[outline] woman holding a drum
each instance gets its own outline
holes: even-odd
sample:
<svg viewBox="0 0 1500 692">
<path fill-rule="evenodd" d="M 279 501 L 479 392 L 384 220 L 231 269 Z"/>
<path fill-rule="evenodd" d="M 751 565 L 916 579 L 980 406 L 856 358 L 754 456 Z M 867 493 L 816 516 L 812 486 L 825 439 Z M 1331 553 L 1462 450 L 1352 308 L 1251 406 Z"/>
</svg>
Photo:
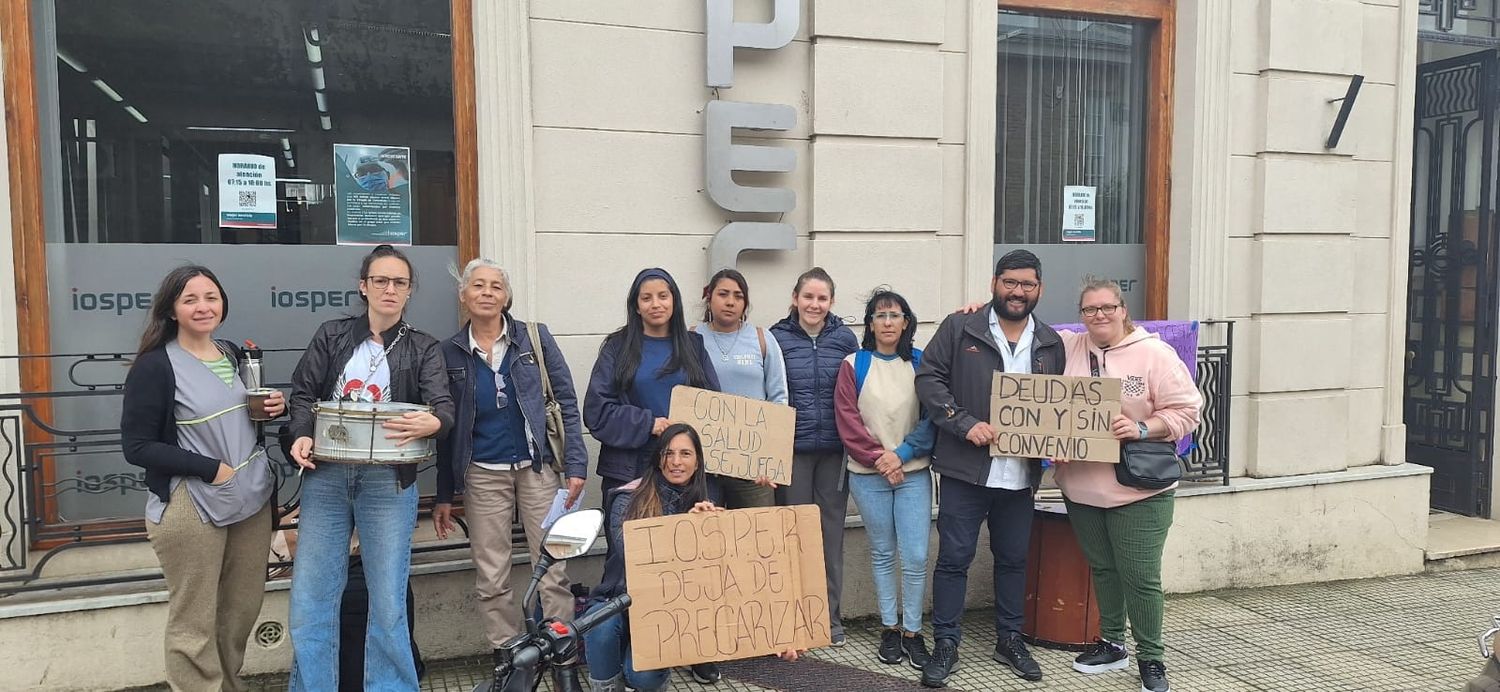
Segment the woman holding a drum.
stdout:
<svg viewBox="0 0 1500 692">
<path fill-rule="evenodd" d="M 370 608 L 365 653 L 365 690 L 415 690 L 418 684 L 408 629 L 405 598 L 409 574 L 411 537 L 417 514 L 416 463 L 432 457 L 433 441 L 452 427 L 454 411 L 439 341 L 404 322 L 403 313 L 415 283 L 412 266 L 403 253 L 388 244 L 376 247 L 362 262 L 358 287 L 368 307 L 365 314 L 324 322 L 308 346 L 292 377 L 291 456 L 303 471 L 298 549 L 295 560 L 290 611 L 294 657 L 290 685 L 291 690 L 337 690 L 339 605 L 346 581 L 350 535 L 357 526 Z"/>
<path fill-rule="evenodd" d="M 246 386 L 236 374 L 239 349 L 229 342 L 215 340 L 212 335 L 228 315 L 228 298 L 214 273 L 201 266 L 182 266 L 168 273 L 156 292 L 138 353 L 126 377 L 121 425 L 124 459 L 145 469 L 147 534 L 161 564 L 170 597 L 164 644 L 167 681 L 173 690 L 243 690 L 239 675 L 249 636 L 261 609 L 273 519 L 270 504 L 274 480 L 248 410 Z M 278 417 L 286 406 L 279 391 L 266 399 L 262 412 L 269 418 Z"/>
</svg>

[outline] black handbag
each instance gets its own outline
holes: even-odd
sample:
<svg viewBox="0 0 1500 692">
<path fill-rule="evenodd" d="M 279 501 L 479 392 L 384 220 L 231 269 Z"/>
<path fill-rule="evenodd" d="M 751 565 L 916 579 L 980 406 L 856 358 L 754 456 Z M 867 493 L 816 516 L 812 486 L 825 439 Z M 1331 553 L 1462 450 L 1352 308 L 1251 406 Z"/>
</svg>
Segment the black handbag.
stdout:
<svg viewBox="0 0 1500 692">
<path fill-rule="evenodd" d="M 1176 451 L 1177 443 L 1169 441 L 1147 441 L 1121 442 L 1120 458 L 1115 467 L 1116 480 L 1123 486 L 1151 490 L 1165 489 L 1181 480 L 1183 471 Z M 1089 358 L 1093 377 L 1100 377 L 1101 370 L 1097 357 L 1091 352 Z"/>
<path fill-rule="evenodd" d="M 1120 484 L 1130 487 L 1152 490 L 1166 489 L 1182 478 L 1182 469 L 1176 451 L 1176 443 L 1167 441 L 1138 441 L 1122 443 L 1119 462 L 1115 466 L 1116 479 Z"/>
</svg>

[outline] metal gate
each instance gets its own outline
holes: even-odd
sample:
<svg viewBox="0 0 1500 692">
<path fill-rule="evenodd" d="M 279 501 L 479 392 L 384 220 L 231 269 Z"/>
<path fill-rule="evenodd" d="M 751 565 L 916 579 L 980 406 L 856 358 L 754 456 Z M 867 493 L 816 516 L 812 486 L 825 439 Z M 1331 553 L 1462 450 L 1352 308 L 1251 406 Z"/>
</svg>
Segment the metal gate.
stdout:
<svg viewBox="0 0 1500 692">
<path fill-rule="evenodd" d="M 1485 52 L 1418 66 L 1409 278 L 1405 409 L 1408 460 L 1433 467 L 1431 503 L 1434 508 L 1468 515 L 1489 516 L 1495 392 L 1496 310 L 1496 109 L 1497 51 Z"/>
</svg>

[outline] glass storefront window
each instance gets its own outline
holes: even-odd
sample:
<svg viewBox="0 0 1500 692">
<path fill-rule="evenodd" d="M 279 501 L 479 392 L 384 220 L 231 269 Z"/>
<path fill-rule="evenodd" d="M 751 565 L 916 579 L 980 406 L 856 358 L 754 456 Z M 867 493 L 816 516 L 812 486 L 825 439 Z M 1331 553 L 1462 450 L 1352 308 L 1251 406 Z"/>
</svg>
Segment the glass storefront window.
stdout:
<svg viewBox="0 0 1500 692">
<path fill-rule="evenodd" d="M 293 349 L 267 357 L 267 378 L 285 383 L 302 348 L 323 320 L 363 312 L 356 285 L 360 258 L 376 243 L 406 245 L 419 281 L 406 315 L 415 326 L 444 338 L 458 327 L 457 307 L 447 270 L 457 257 L 458 234 L 452 25 L 449 0 L 259 0 L 233 3 L 196 0 L 33 0 L 36 88 L 41 111 L 50 349 L 53 353 L 133 353 L 157 283 L 174 266 L 193 262 L 211 267 L 224 283 L 232 309 L 219 336 L 240 342 L 248 338 L 269 349 Z M 114 452 L 73 450 L 50 459 L 56 484 L 47 492 L 60 521 L 139 515 L 143 495 L 124 478 L 140 475 Z M 58 400 L 53 407 L 54 425 L 64 430 L 106 429 L 119 420 L 119 396 Z M 126 370 L 116 362 L 79 368 L 59 360 L 52 363 L 53 388 L 65 392 L 120 383 Z M 69 491 L 113 477 L 123 491 L 101 495 Z"/>
<path fill-rule="evenodd" d="M 1021 246 L 1041 256 L 1051 289 L 1038 307 L 1044 319 L 1070 323 L 1076 316 L 1076 280 L 1089 272 L 1121 281 L 1133 313 L 1143 314 L 1145 260 L 1143 227 L 1146 123 L 1147 28 L 1136 23 L 1003 12 L 999 13 L 995 219 L 996 256 Z"/>
</svg>

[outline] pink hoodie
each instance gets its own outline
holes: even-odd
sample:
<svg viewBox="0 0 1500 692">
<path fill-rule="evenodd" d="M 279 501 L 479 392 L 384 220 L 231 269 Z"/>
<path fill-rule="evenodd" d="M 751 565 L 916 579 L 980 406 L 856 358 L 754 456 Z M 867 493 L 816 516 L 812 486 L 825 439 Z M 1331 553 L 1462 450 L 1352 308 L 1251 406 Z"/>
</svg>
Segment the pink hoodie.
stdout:
<svg viewBox="0 0 1500 692">
<path fill-rule="evenodd" d="M 1177 353 L 1155 334 L 1137 327 L 1119 344 L 1106 350 L 1099 349 L 1085 332 L 1059 331 L 1067 353 L 1065 375 L 1088 376 L 1092 374 L 1089 353 L 1099 360 L 1101 377 L 1114 377 L 1122 380 L 1121 414 L 1137 422 L 1154 416 L 1166 425 L 1171 440 L 1180 439 L 1195 430 L 1199 422 L 1202 398 L 1194 379 Z M 1070 501 L 1095 507 L 1110 508 L 1132 503 L 1169 490 L 1145 490 L 1118 484 L 1112 463 L 1072 462 L 1059 465 L 1055 475 L 1057 482 Z"/>
</svg>

